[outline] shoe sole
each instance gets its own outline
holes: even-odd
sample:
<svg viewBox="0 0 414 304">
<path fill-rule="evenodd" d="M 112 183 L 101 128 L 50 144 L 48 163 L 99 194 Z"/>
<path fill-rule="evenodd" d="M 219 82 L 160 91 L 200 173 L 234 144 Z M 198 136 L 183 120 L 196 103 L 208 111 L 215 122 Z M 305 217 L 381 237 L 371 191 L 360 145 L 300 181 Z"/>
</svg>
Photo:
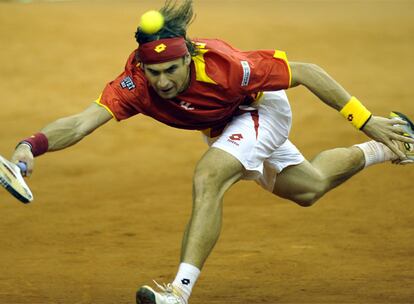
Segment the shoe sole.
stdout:
<svg viewBox="0 0 414 304">
<path fill-rule="evenodd" d="M 136 303 L 139 304 L 156 304 L 156 301 L 154 293 L 149 287 L 145 286 L 143 286 L 137 291 L 136 296 Z"/>
</svg>

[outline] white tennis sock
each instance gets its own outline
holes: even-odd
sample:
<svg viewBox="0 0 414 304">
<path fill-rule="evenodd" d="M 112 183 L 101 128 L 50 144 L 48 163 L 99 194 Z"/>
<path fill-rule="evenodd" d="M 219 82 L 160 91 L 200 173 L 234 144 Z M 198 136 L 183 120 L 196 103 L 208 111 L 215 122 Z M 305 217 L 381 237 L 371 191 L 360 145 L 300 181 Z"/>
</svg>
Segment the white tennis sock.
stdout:
<svg viewBox="0 0 414 304">
<path fill-rule="evenodd" d="M 373 140 L 371 141 L 360 144 L 354 145 L 363 151 L 365 159 L 365 167 L 384 162 L 394 160 L 398 158 L 387 146 L 382 143 Z"/>
<path fill-rule="evenodd" d="M 173 286 L 178 288 L 181 291 L 183 291 L 183 296 L 188 303 L 188 299 L 191 294 L 192 289 L 196 282 L 200 274 L 200 270 L 196 267 L 190 264 L 186 263 L 181 263 L 179 267 L 179 269 L 175 279 L 172 284 Z"/>
</svg>

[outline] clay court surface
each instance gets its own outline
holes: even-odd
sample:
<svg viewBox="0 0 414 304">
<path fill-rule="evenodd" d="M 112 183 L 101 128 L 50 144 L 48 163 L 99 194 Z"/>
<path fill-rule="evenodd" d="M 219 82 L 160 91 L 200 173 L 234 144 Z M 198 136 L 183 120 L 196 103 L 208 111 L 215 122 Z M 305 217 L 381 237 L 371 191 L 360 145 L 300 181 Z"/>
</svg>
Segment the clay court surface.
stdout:
<svg viewBox="0 0 414 304">
<path fill-rule="evenodd" d="M 88 303 L 119 304 L 134 303 L 135 291 L 140 285 L 173 280 L 177 268 L 181 237 L 191 209 L 191 186 L 193 167 L 206 149 L 199 133 L 169 128 L 141 115 L 124 122 L 110 122 L 73 148 L 37 158 L 34 175 L 28 180 L 36 199 L 31 205 L 22 205 L 0 188 L 0 304 L 84 304 Z M 224 225 L 220 240 L 206 265 L 194 291 L 191 303 L 267 303 L 414 303 L 414 168 L 384 164 L 368 169 L 326 196 L 312 208 L 302 208 L 264 192 L 252 182 L 240 182 L 225 196 Z M 387 115 L 390 110 L 399 110 L 414 118 L 414 40 L 413 3 L 409 1 L 195 1 L 196 19 L 188 33 L 194 37 L 219 37 L 242 49 L 277 48 L 287 51 L 289 60 L 313 62 L 323 67 L 377 115 Z M 163 1 L 95 1 L 14 3 L 0 2 L 0 154 L 9 157 L 17 141 L 30 135 L 57 118 L 81 111 L 99 95 L 105 84 L 121 72 L 127 57 L 136 46 L 133 36 L 140 15 L 146 10 L 160 7 Z M 321 150 L 363 142 L 366 138 L 304 88 L 289 90 L 294 116 L 291 138 L 309 160 Z"/>
</svg>

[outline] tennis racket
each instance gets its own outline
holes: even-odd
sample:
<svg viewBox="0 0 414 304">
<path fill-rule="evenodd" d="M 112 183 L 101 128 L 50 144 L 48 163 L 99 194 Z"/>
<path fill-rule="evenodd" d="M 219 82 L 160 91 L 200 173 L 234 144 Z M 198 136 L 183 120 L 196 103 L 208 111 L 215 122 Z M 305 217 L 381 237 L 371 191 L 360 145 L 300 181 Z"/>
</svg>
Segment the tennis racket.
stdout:
<svg viewBox="0 0 414 304">
<path fill-rule="evenodd" d="M 24 203 L 28 203 L 33 200 L 33 196 L 30 189 L 25 182 L 21 173 L 26 171 L 26 164 L 20 161 L 17 165 L 0 156 L 0 185 L 4 187 L 7 191 L 20 201 Z"/>
</svg>

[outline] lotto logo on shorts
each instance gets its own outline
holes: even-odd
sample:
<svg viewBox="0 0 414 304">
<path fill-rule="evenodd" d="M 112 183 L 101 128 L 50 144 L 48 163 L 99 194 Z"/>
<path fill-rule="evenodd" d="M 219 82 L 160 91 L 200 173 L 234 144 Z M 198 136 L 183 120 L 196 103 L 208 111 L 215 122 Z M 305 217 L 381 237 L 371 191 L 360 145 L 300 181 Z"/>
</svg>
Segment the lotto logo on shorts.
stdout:
<svg viewBox="0 0 414 304">
<path fill-rule="evenodd" d="M 238 146 L 239 146 L 238 140 L 239 141 L 244 138 L 243 137 L 242 134 L 238 133 L 239 134 L 233 134 L 230 136 L 229 137 L 227 141 L 232 143 Z"/>
</svg>

